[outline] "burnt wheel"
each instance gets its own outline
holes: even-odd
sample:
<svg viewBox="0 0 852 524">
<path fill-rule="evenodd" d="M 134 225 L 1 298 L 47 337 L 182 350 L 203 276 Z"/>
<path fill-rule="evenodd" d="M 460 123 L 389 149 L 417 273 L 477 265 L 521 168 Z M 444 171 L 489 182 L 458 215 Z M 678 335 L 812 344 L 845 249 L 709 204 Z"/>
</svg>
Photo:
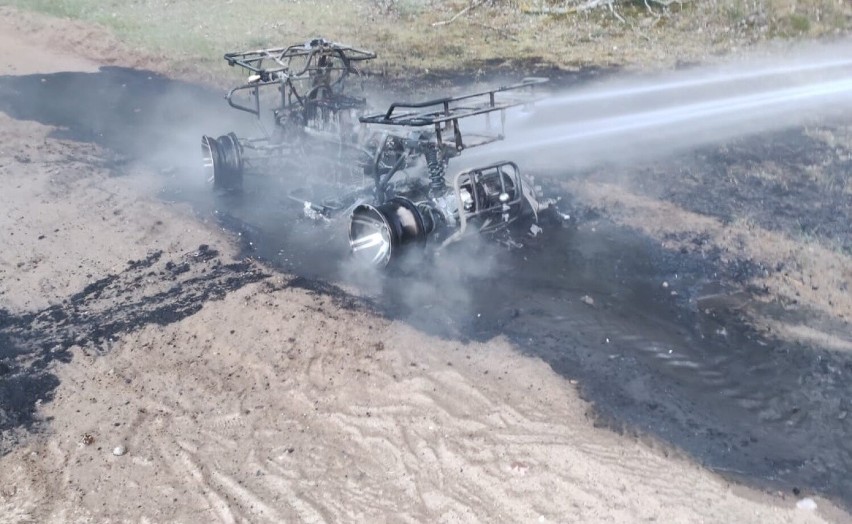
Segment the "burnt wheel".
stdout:
<svg viewBox="0 0 852 524">
<path fill-rule="evenodd" d="M 234 132 L 221 136 L 217 139 L 207 136 L 202 136 L 202 145 L 203 167 L 206 178 L 212 181 L 215 188 L 226 190 L 238 190 L 242 188 L 243 163 L 240 143 Z"/>
</svg>

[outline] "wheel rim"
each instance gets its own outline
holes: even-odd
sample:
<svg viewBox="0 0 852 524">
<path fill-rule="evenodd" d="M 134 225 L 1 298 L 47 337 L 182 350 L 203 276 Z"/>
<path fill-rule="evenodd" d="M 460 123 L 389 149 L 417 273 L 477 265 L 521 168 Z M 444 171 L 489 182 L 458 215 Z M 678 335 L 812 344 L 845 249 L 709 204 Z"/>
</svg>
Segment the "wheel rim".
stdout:
<svg viewBox="0 0 852 524">
<path fill-rule="evenodd" d="M 219 154 L 217 141 L 211 137 L 203 136 L 202 139 L 202 171 L 206 181 L 211 183 L 215 181 Z"/>
</svg>

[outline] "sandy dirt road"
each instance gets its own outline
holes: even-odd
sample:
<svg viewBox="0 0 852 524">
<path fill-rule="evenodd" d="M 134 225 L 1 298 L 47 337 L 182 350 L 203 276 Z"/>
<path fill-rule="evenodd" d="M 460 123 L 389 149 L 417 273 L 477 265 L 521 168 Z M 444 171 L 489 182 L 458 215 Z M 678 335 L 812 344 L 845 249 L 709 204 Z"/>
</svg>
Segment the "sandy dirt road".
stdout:
<svg viewBox="0 0 852 524">
<path fill-rule="evenodd" d="M 110 152 L 93 145 L 65 140 L 55 128 L 0 115 L 0 236 L 0 425 L 0 520 L 7 522 L 479 522 L 844 522 L 849 516 L 817 497 L 818 510 L 796 508 L 797 497 L 763 493 L 729 483 L 666 446 L 598 428 L 575 387 L 540 360 L 520 355 L 505 338 L 465 343 L 430 336 L 405 323 L 382 318 L 347 296 L 321 292 L 322 285 L 238 258 L 233 237 L 210 224 L 199 222 L 187 207 L 156 198 L 163 180 L 135 162 L 116 163 Z M 96 70 L 98 64 L 44 45 L 37 32 L 24 30 L 7 15 L 0 19 L 0 75 Z"/>
</svg>

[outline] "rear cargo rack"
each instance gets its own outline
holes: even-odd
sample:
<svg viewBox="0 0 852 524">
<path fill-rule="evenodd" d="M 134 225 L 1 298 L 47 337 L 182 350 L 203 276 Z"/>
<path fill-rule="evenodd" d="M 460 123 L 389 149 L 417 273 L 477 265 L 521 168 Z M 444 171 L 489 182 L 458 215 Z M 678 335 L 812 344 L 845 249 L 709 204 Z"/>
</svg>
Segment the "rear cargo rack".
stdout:
<svg viewBox="0 0 852 524">
<path fill-rule="evenodd" d="M 448 132 L 452 132 L 454 144 L 458 150 L 485 144 L 502 139 L 504 135 L 505 111 L 509 108 L 531 104 L 537 100 L 534 88 L 549 81 L 545 78 L 532 77 L 523 79 L 520 83 L 466 95 L 440 98 L 422 102 L 393 102 L 386 112 L 359 117 L 360 122 L 367 124 L 416 127 L 434 126 L 438 144 L 443 144 L 443 136 Z M 476 116 L 485 116 L 486 134 L 466 134 L 471 140 L 463 141 L 459 125 L 459 120 Z M 498 132 L 492 132 L 491 113 L 500 112 L 500 128 Z M 404 111 L 413 109 L 418 111 Z"/>
</svg>

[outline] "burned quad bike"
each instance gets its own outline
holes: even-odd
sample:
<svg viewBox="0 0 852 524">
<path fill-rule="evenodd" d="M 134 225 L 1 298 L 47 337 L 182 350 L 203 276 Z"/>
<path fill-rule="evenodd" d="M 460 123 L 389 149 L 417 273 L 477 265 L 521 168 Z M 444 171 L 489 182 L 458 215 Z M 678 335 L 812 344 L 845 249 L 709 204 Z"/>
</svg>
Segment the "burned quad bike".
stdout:
<svg viewBox="0 0 852 524">
<path fill-rule="evenodd" d="M 283 48 L 275 48 L 225 54 L 228 65 L 243 67 L 249 74 L 247 82 L 232 89 L 225 98 L 233 108 L 255 115 L 263 131 L 262 137 L 238 138 L 234 132 L 215 138 L 206 136 L 202 138 L 205 172 L 216 188 L 230 190 L 241 189 L 243 174 L 270 174 L 289 168 L 301 169 L 307 156 L 320 156 L 318 150 L 351 149 L 357 147 L 357 138 L 354 134 L 359 114 L 366 109 L 366 99 L 345 94 L 347 80 L 360 74 L 356 64 L 375 58 L 375 53 L 317 38 L 306 43 Z M 273 105 L 271 132 L 263 128 L 261 106 Z M 349 165 L 341 161 L 330 169 L 337 171 Z M 325 157 L 340 159 L 338 154 Z"/>
<path fill-rule="evenodd" d="M 515 162 L 502 161 L 447 176 L 448 162 L 467 149 L 503 139 L 507 109 L 534 102 L 534 88 L 547 80 L 533 77 L 516 84 L 466 95 L 412 103 L 394 102 L 384 113 L 366 114 L 366 101 L 343 94 L 344 79 L 356 71 L 352 63 L 376 56 L 371 53 L 318 39 L 301 46 L 226 55 L 228 62 L 251 70 L 250 82 L 231 91 L 227 97 L 232 106 L 260 116 L 259 87 L 278 84 L 282 101 L 273 111 L 275 131 L 259 139 L 240 140 L 232 133 L 215 139 L 204 136 L 202 142 L 206 168 L 217 187 L 229 189 L 240 187 L 244 173 L 273 174 L 293 169 L 303 172 L 320 171 L 313 176 L 301 177 L 303 187 L 288 188 L 288 195 L 301 203 L 307 216 L 324 221 L 349 220 L 349 243 L 355 259 L 384 268 L 410 253 L 432 246 L 437 252 L 474 231 L 494 237 L 509 246 L 518 247 L 517 233 L 536 236 L 541 230 L 537 225 L 542 212 L 560 217 L 553 200 L 542 197 L 532 178 L 521 173 Z M 253 93 L 254 108 L 235 104 L 231 97 L 240 89 Z M 297 82 L 307 79 L 308 91 L 301 91 Z M 326 196 L 319 196 L 316 187 L 325 187 Z M 293 69 L 291 64 L 298 58 L 301 66 Z M 262 66 L 268 60 L 274 65 L 268 70 Z M 316 170 L 317 163 L 332 163 Z"/>
</svg>

